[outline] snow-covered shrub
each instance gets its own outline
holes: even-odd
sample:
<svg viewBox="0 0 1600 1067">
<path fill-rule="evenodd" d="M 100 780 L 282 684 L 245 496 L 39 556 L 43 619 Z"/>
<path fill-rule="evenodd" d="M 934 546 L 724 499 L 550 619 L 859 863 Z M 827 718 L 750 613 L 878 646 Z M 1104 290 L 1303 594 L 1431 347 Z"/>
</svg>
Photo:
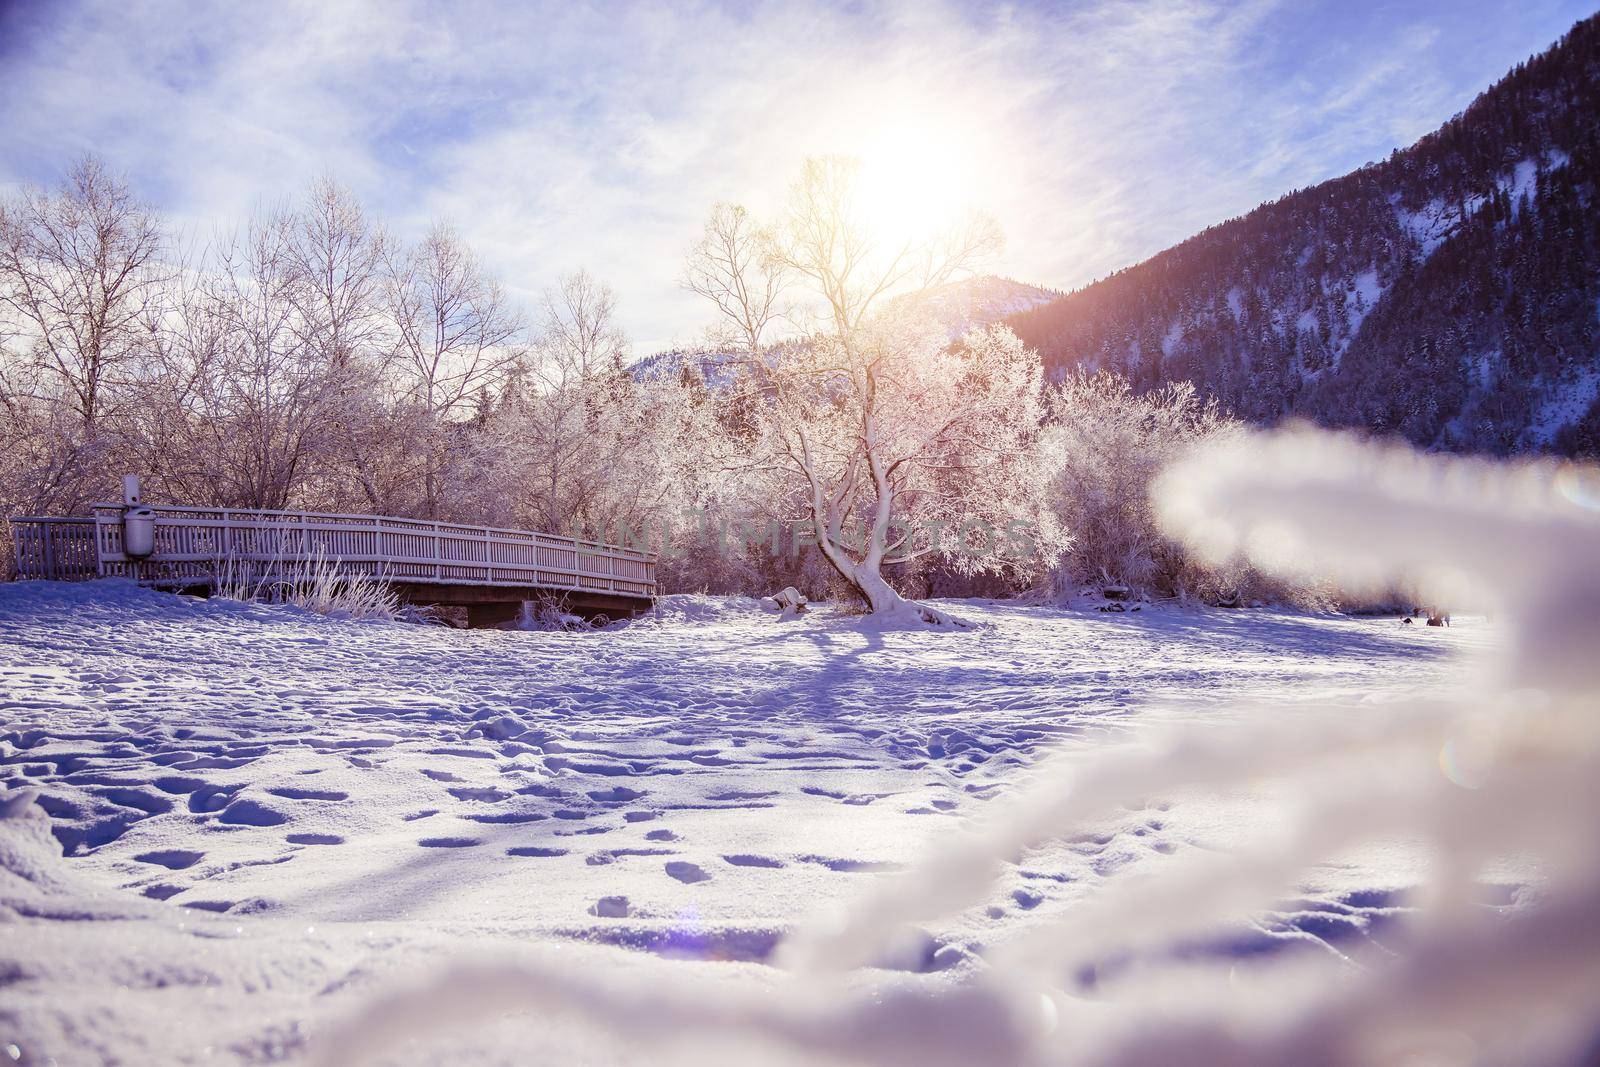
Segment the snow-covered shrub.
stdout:
<svg viewBox="0 0 1600 1067">
<path fill-rule="evenodd" d="M 400 602 L 386 580 L 372 574 L 342 570 L 338 561 L 319 555 L 309 560 L 266 567 L 245 565 L 233 560 L 224 560 L 215 588 L 216 595 L 243 601 L 284 604 L 333 618 L 364 620 L 395 620 L 400 614 Z"/>
<path fill-rule="evenodd" d="M 399 609 L 398 599 L 386 581 L 370 574 L 340 572 L 335 562 L 320 559 L 306 564 L 291 576 L 285 595 L 285 602 L 312 612 L 332 617 L 355 619 L 395 619 Z"/>
<path fill-rule="evenodd" d="M 720 595 L 763 596 L 792 585 L 814 600 L 830 600 L 847 589 L 819 554 L 807 548 L 796 551 L 791 543 L 780 543 L 775 550 L 769 539 L 760 535 L 761 524 L 741 525 L 741 520 L 713 517 L 716 528 L 689 527 L 663 546 L 656 575 L 662 592 L 702 593 Z"/>
<path fill-rule="evenodd" d="M 566 632 L 591 630 L 593 626 L 589 620 L 570 611 L 564 598 L 554 597 L 545 597 L 537 600 L 524 602 L 515 622 L 516 629 L 523 630 L 549 632 Z"/>
<path fill-rule="evenodd" d="M 1159 472 L 1201 446 L 1235 438 L 1244 432 L 1243 424 L 1224 413 L 1215 401 L 1202 400 L 1189 382 L 1167 385 L 1148 393 L 1137 392 L 1118 374 L 1077 374 L 1051 389 L 1046 443 L 1053 480 L 1052 497 L 1060 523 L 1071 533 L 1071 546 L 1051 575 L 1051 593 L 1066 598 L 1086 589 L 1118 588 L 1160 597 L 1188 597 L 1230 605 L 1259 598 L 1321 604 L 1327 601 L 1315 582 L 1271 584 L 1242 561 L 1204 562 L 1159 527 L 1149 493 Z"/>
</svg>

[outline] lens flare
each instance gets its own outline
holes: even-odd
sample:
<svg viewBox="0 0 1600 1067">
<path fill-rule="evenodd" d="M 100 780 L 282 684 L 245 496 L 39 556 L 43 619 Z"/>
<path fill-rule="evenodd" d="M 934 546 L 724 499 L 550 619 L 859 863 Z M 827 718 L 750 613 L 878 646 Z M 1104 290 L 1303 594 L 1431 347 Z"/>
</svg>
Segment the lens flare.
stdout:
<svg viewBox="0 0 1600 1067">
<path fill-rule="evenodd" d="M 1565 467 L 1556 474 L 1555 483 L 1558 490 L 1566 499 L 1579 506 L 1591 510 L 1600 510 L 1600 469 L 1573 465 Z"/>
</svg>

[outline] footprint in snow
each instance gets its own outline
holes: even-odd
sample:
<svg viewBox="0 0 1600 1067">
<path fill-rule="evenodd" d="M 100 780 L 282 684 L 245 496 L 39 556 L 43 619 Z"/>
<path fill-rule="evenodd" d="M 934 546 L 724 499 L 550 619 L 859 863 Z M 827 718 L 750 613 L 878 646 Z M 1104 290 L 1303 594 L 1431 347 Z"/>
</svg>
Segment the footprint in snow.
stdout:
<svg viewBox="0 0 1600 1067">
<path fill-rule="evenodd" d="M 610 789 L 590 791 L 587 795 L 594 801 L 603 803 L 624 802 L 635 800 L 643 796 L 642 792 L 625 787 L 619 786 Z"/>
<path fill-rule="evenodd" d="M 481 839 L 461 837 L 435 837 L 421 839 L 417 843 L 420 847 L 433 848 L 460 848 L 473 847 L 481 844 Z"/>
<path fill-rule="evenodd" d="M 1019 889 L 1012 892 L 1012 898 L 1021 909 L 1031 910 L 1037 907 L 1044 899 L 1041 895 L 1024 890 Z"/>
<path fill-rule="evenodd" d="M 319 833 L 293 833 L 286 836 L 287 843 L 302 845 L 336 845 L 343 844 L 345 839 L 339 835 Z"/>
<path fill-rule="evenodd" d="M 241 786 L 225 787 L 204 785 L 191 792 L 187 807 L 191 812 L 197 814 L 204 814 L 218 811 L 225 807 Z"/>
<path fill-rule="evenodd" d="M 709 880 L 711 876 L 696 864 L 685 861 L 673 861 L 665 863 L 665 870 L 668 875 L 678 881 L 685 884 L 693 884 Z"/>
<path fill-rule="evenodd" d="M 467 820 L 486 824 L 509 825 L 523 824 L 544 820 L 547 816 L 539 812 L 515 812 L 481 813 L 473 813 L 462 816 Z"/>
<path fill-rule="evenodd" d="M 141 789 L 122 786 L 111 786 L 107 787 L 90 787 L 87 792 L 121 807 L 132 808 L 148 815 L 164 814 L 172 809 L 173 803 L 164 797 Z"/>
<path fill-rule="evenodd" d="M 179 776 L 164 776 L 154 780 L 151 784 L 167 793 L 176 794 L 188 794 L 207 786 L 206 782 L 201 779 Z"/>
<path fill-rule="evenodd" d="M 586 864 L 591 866 L 608 865 L 621 858 L 639 856 L 657 856 L 673 854 L 675 850 L 658 848 L 623 848 L 611 850 L 602 850 L 586 857 Z"/>
<path fill-rule="evenodd" d="M 588 909 L 590 914 L 598 917 L 617 918 L 627 918 L 631 912 L 629 899 L 625 896 L 618 895 L 603 897 Z"/>
<path fill-rule="evenodd" d="M 279 825 L 288 821 L 287 816 L 257 801 L 248 798 L 235 801 L 224 808 L 219 818 L 222 823 L 262 827 Z"/>
<path fill-rule="evenodd" d="M 180 870 L 189 868 L 199 862 L 204 856 L 204 852 L 184 850 L 158 850 L 137 855 L 133 858 L 137 861 L 161 866 L 171 870 Z"/>
<path fill-rule="evenodd" d="M 477 801 L 491 803 L 496 803 L 507 799 L 512 795 L 508 792 L 494 787 L 454 787 L 446 789 L 450 795 L 461 801 Z"/>
<path fill-rule="evenodd" d="M 281 798 L 293 800 L 342 801 L 348 800 L 348 794 L 342 791 L 295 788 L 285 788 L 269 789 L 268 792 Z"/>
<path fill-rule="evenodd" d="M 183 902 L 182 907 L 219 913 L 225 912 L 234 906 L 235 902 L 228 900 L 197 900 L 193 901 Z"/>
</svg>

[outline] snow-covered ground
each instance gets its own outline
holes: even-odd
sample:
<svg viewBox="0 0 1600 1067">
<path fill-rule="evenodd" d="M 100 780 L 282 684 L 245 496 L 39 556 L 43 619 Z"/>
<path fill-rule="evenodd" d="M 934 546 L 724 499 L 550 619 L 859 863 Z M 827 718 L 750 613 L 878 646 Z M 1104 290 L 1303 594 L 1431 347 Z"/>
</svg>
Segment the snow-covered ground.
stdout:
<svg viewBox="0 0 1600 1067">
<path fill-rule="evenodd" d="M 121 584 L 0 584 L 0 798 L 40 795 L 0 820 L 0 1050 L 25 1063 L 248 1062 L 315 1055 L 317 1034 L 385 988 L 460 958 L 530 952 L 573 969 L 771 989 L 783 978 L 768 962 L 785 929 L 837 909 L 1011 792 L 1046 750 L 1065 747 L 1083 761 L 1154 715 L 1208 723 L 1240 698 L 1294 709 L 1323 699 L 1364 700 L 1374 716 L 1403 695 L 1459 693 L 1474 684 L 1473 660 L 1497 641 L 1493 625 L 1463 618 L 1444 630 L 1374 619 L 1172 609 L 1113 615 L 974 601 L 945 605 L 985 626 L 970 632 L 883 629 L 825 612 L 781 623 L 749 601 L 667 597 L 653 617 L 592 634 L 481 631 L 333 621 L 285 609 L 178 598 Z M 986 905 L 926 928 L 926 942 L 852 981 L 875 989 L 961 981 L 995 945 L 1018 941 L 1114 873 L 1246 839 L 1277 811 L 1269 796 L 1152 803 L 1007 869 Z M 1370 933 L 1415 859 L 1402 848 L 1329 869 L 1301 903 L 1251 925 L 1218 951 L 1240 953 Z M 440 1036 L 452 1059 L 476 1062 L 635 1062 L 652 1056 L 579 1027 L 512 1015 L 485 1029 Z"/>
</svg>

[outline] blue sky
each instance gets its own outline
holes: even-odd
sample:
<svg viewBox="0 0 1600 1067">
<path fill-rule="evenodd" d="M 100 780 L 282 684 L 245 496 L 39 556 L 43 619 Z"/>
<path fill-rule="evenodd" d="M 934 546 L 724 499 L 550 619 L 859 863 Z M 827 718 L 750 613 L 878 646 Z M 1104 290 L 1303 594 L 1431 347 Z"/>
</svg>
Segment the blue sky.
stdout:
<svg viewBox="0 0 1600 1067">
<path fill-rule="evenodd" d="M 770 209 L 807 153 L 861 153 L 895 189 L 915 188 L 899 206 L 974 204 L 996 213 L 1009 239 L 998 272 L 1064 289 L 1088 281 L 1291 189 L 1336 175 L 1411 142 L 1463 107 L 1479 91 L 1593 11 L 1593 0 L 1413 3 L 1162 0 L 1010 5 L 932 2 L 813 4 L 534 4 L 366 2 L 193 5 L 162 1 L 0 3 L 0 183 L 52 181 L 77 153 L 97 152 L 190 233 L 204 234 L 327 173 L 351 188 L 401 235 L 417 234 L 435 217 L 452 220 L 513 292 L 529 300 L 561 274 L 582 266 L 614 285 L 638 353 L 694 340 L 708 316 L 676 283 L 682 257 L 713 200 L 731 199 Z"/>
</svg>

